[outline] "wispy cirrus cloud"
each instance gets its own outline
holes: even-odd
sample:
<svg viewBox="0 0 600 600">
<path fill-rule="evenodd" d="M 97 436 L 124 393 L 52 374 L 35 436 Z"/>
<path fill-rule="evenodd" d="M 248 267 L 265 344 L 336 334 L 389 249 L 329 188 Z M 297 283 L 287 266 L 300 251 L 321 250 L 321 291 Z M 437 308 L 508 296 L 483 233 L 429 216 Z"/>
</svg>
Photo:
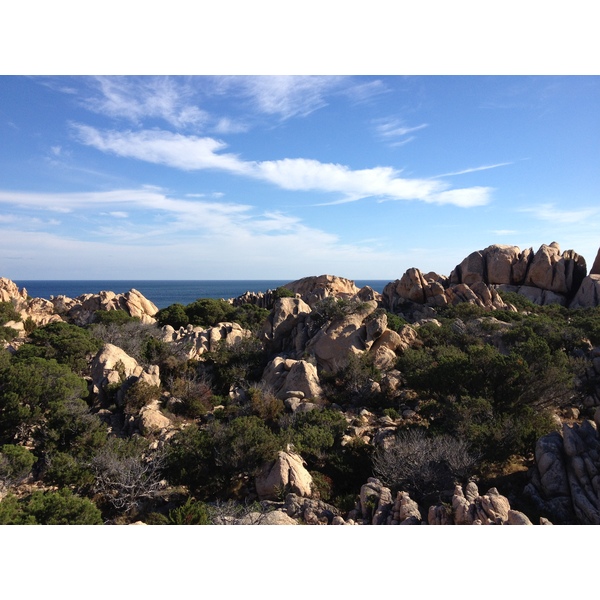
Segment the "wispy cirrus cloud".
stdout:
<svg viewBox="0 0 600 600">
<path fill-rule="evenodd" d="M 93 93 L 82 101 L 85 107 L 92 111 L 117 118 L 122 118 L 138 125 L 148 118 L 161 119 L 176 128 L 202 125 L 210 118 L 207 112 L 199 108 L 192 101 L 194 94 L 192 87 L 181 81 L 176 81 L 169 77 L 93 77 L 88 80 Z"/>
<path fill-rule="evenodd" d="M 428 124 L 424 123 L 414 126 L 408 126 L 401 119 L 395 118 L 387 118 L 385 119 L 378 119 L 373 122 L 375 126 L 375 131 L 378 138 L 386 142 L 389 147 L 398 147 L 409 143 L 416 138 L 410 134 L 428 127 Z"/>
<path fill-rule="evenodd" d="M 431 177 L 433 179 L 445 177 L 455 176 L 465 174 L 487 170 L 494 169 L 499 167 L 508 166 L 514 164 L 513 162 L 503 162 L 490 165 L 486 165 L 464 169 L 462 170 L 442 174 Z"/>
<path fill-rule="evenodd" d="M 335 76 L 230 76 L 219 78 L 221 91 L 229 92 L 233 90 L 249 100 L 255 112 L 278 116 L 284 120 L 294 117 L 305 117 L 315 111 L 327 105 L 326 96 L 339 88 L 347 78 Z"/>
<path fill-rule="evenodd" d="M 557 208 L 555 203 L 544 203 L 529 207 L 518 208 L 518 212 L 527 213 L 540 220 L 566 224 L 582 223 L 595 216 L 600 215 L 600 208 L 596 207 L 582 208 L 578 209 L 570 208 L 567 210 Z"/>
<path fill-rule="evenodd" d="M 389 88 L 380 78 L 369 82 L 351 85 L 345 89 L 344 94 L 352 101 L 357 104 L 365 103 L 383 94 L 391 92 Z"/>
<path fill-rule="evenodd" d="M 491 189 L 483 187 L 451 189 L 448 183 L 437 180 L 400 177 L 400 172 L 390 167 L 378 167 L 355 170 L 343 165 L 302 158 L 289 158 L 266 161 L 247 161 L 234 154 L 221 152 L 228 147 L 224 142 L 208 137 L 187 136 L 162 130 L 124 131 L 100 131 L 87 125 L 73 124 L 73 130 L 79 142 L 105 152 L 184 170 L 215 169 L 267 182 L 286 190 L 309 191 L 339 194 L 343 197 L 326 204 L 340 204 L 371 197 L 377 197 L 388 200 L 420 200 L 428 203 L 451 204 L 462 207 L 480 206 L 489 202 Z"/>
</svg>

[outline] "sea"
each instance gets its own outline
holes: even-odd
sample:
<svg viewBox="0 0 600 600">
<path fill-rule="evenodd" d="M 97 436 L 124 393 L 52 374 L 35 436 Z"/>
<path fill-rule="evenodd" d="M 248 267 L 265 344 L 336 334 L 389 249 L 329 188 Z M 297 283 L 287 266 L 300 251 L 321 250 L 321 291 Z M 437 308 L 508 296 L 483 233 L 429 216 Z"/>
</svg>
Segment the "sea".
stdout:
<svg viewBox="0 0 600 600">
<path fill-rule="evenodd" d="M 124 293 L 135 288 L 160 309 L 175 303 L 186 305 L 200 298 L 223 299 L 235 298 L 247 292 L 264 292 L 289 283 L 290 280 L 12 280 L 20 288 L 25 287 L 29 296 L 48 299 L 52 296 L 64 295 L 73 298 L 86 293 L 97 293 L 101 291 L 111 291 L 117 293 Z M 359 288 L 367 285 L 381 293 L 389 280 L 353 280 Z"/>
</svg>

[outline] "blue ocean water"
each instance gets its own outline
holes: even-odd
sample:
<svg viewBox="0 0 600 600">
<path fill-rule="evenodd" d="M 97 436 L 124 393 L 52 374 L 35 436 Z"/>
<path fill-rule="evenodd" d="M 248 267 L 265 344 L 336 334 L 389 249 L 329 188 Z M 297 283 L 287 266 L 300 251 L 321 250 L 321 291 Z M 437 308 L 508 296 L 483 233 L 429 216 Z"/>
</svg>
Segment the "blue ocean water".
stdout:
<svg viewBox="0 0 600 600">
<path fill-rule="evenodd" d="M 73 298 L 85 293 L 97 293 L 101 291 L 112 291 L 116 293 L 124 293 L 133 288 L 139 291 L 159 308 L 163 308 L 177 302 L 186 305 L 199 298 L 228 299 L 242 295 L 247 291 L 258 292 L 276 288 L 289 282 L 289 280 L 14 280 L 20 289 L 25 287 L 29 296 L 50 299 L 50 296 L 64 295 Z M 382 291 L 388 280 L 354 280 L 358 288 L 368 285 L 378 292 Z"/>
</svg>

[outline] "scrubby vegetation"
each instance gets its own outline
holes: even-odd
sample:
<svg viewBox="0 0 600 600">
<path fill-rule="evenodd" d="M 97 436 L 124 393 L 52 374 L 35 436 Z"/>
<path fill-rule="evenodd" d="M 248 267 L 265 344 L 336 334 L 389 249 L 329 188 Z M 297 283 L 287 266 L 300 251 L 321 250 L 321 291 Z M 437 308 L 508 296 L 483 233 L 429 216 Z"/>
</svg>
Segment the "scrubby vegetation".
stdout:
<svg viewBox="0 0 600 600">
<path fill-rule="evenodd" d="M 313 480 L 315 494 L 341 511 L 351 510 L 361 485 L 374 474 L 395 491 L 406 490 L 418 501 L 442 498 L 454 484 L 475 476 L 483 479 L 518 459 L 523 465 L 530 461 L 536 440 L 556 427 L 556 412 L 567 407 L 583 407 L 582 400 L 589 391 L 590 349 L 600 344 L 600 309 L 571 310 L 558 306 L 539 307 L 514 294 L 504 294 L 504 300 L 518 309 L 489 312 L 467 303 L 437 310 L 436 319 L 414 324 L 418 339 L 397 355 L 395 364 L 382 368 L 372 352 L 350 353 L 337 369 L 318 371 L 323 397 L 309 400 L 310 410 L 293 412 L 284 398 L 262 381 L 264 369 L 274 357 L 255 334 L 230 344 L 223 340 L 198 359 L 190 360 L 185 347 L 165 341 L 160 326 L 210 328 L 222 322 L 236 322 L 256 334 L 269 312 L 252 305 L 236 307 L 225 301 L 200 299 L 188 305 L 174 304 L 158 312 L 158 326 L 143 324 L 123 311 L 97 312 L 91 326 L 82 327 L 62 322 L 26 329 L 26 337 L 13 353 L 0 349 L 0 523 L 125 523 L 140 519 L 157 524 L 207 524 L 266 509 L 256 502 L 255 478 L 281 450 L 300 453 Z M 92 381 L 91 360 L 106 343 L 120 347 L 143 368 L 159 365 L 160 385 L 126 375 L 123 364 L 114 366 L 119 379 L 101 385 Z M 315 305 L 307 325 L 309 334 L 365 309 L 363 301 L 327 297 Z M 172 424 L 169 436 L 141 424 L 142 413 L 151 405 Z M 19 333 L 2 325 L 20 318 L 9 303 L 0 303 L 0 338 L 13 340 Z M 407 318 L 379 309 L 376 315 L 396 335 L 408 323 Z M 274 298 L 294 296 L 288 289 L 279 288 Z"/>
</svg>

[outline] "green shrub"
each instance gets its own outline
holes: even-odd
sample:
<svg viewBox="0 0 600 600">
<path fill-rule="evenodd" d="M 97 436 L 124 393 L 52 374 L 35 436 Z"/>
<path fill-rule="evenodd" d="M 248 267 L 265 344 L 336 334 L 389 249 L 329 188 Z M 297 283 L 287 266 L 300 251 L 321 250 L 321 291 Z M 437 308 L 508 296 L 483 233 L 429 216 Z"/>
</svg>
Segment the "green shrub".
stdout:
<svg viewBox="0 0 600 600">
<path fill-rule="evenodd" d="M 20 322 L 22 319 L 19 312 L 15 308 L 11 302 L 0 302 L 0 325 L 4 324 L 11 321 Z"/>
<path fill-rule="evenodd" d="M 409 323 L 403 318 L 391 312 L 387 311 L 386 313 L 387 319 L 387 328 L 397 332 L 401 330 L 403 326 Z"/>
<path fill-rule="evenodd" d="M 284 286 L 280 286 L 274 290 L 273 295 L 274 300 L 276 300 L 282 298 L 293 298 L 296 296 L 295 292 L 289 289 Z"/>
<path fill-rule="evenodd" d="M 206 525 L 211 524 L 211 516 L 209 507 L 205 503 L 195 501 L 189 497 L 184 504 L 177 508 L 170 510 L 167 519 L 167 524 L 174 525 Z"/>
<path fill-rule="evenodd" d="M 30 334 L 29 342 L 20 347 L 15 356 L 18 360 L 24 360 L 35 357 L 47 359 L 54 359 L 58 362 L 69 366 L 74 372 L 82 374 L 86 372 L 90 358 L 97 353 L 101 346 L 101 341 L 91 336 L 89 331 L 77 326 L 62 322 L 55 322 L 36 329 Z"/>
<path fill-rule="evenodd" d="M 315 327 L 320 327 L 329 322 L 341 319 L 349 315 L 359 313 L 365 309 L 368 304 L 356 298 L 337 298 L 333 296 L 328 296 L 315 304 L 311 313 L 310 318 Z"/>
<path fill-rule="evenodd" d="M 7 496 L 0 504 L 0 524 L 28 524 L 51 525 L 97 525 L 103 523 L 100 511 L 90 500 L 74 495 L 69 489 L 64 488 L 56 492 L 35 492 L 27 498 L 18 499 L 11 495 Z"/>
<path fill-rule="evenodd" d="M 86 382 L 75 374 L 65 365 L 59 364 L 54 360 L 46 360 L 42 358 L 14 359 L 4 369 L 0 369 L 2 384 L 0 391 L 0 441 L 12 442 L 16 436 L 25 437 L 34 429 L 41 424 L 44 418 L 59 405 L 88 395 Z"/>
<path fill-rule="evenodd" d="M 156 316 L 158 323 L 162 326 L 169 325 L 176 329 L 187 326 L 190 322 L 189 317 L 186 313 L 185 308 L 182 304 L 176 303 L 158 311 Z"/>
<path fill-rule="evenodd" d="M 19 483 L 27 477 L 37 459 L 32 452 L 22 446 L 7 444 L 0 447 L 0 484 L 4 483 L 5 486 L 11 486 Z"/>
</svg>

